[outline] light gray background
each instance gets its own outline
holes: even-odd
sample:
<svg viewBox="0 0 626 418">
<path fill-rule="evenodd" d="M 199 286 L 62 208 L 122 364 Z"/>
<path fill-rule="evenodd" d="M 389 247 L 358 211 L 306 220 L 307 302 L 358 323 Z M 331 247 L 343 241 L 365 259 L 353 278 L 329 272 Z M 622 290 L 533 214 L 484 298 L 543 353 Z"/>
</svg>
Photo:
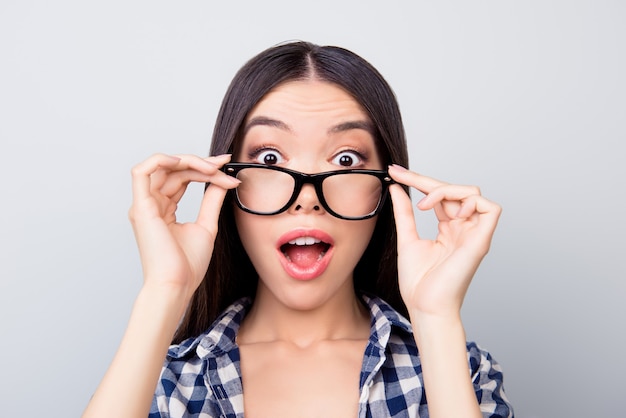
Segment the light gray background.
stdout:
<svg viewBox="0 0 626 418">
<path fill-rule="evenodd" d="M 233 2 L 187 1 L 0 1 L 0 102 L 1 174 L 0 329 L 1 343 L 0 415 L 6 417 L 78 417 L 105 370 L 117 346 L 141 280 L 141 271 L 127 213 L 130 202 L 130 168 L 154 152 L 206 154 L 219 102 L 234 72 L 252 55 L 280 41 L 295 39 L 345 46 L 374 63 L 395 89 L 404 114 L 413 170 L 449 181 L 481 185 L 484 194 L 505 208 L 494 243 L 471 288 L 463 310 L 468 336 L 492 352 L 505 369 L 505 385 L 519 417 L 623 416 L 626 367 L 624 358 L 626 313 L 624 152 L 626 100 L 626 5 L 620 1 L 386 1 L 319 1 L 301 5 L 294 1 Z M 192 219 L 201 190 L 195 186 L 182 204 L 182 219 Z M 422 232 L 433 234 L 432 216 L 419 216 Z"/>
</svg>

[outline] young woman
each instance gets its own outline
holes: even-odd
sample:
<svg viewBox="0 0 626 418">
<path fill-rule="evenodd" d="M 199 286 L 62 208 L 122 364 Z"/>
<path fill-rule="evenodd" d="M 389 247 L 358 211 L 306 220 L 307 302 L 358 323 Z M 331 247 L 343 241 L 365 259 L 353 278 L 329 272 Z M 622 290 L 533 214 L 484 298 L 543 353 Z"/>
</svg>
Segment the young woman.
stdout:
<svg viewBox="0 0 626 418">
<path fill-rule="evenodd" d="M 133 169 L 133 203 L 129 213 L 142 259 L 144 282 L 119 349 L 83 417 L 243 417 L 275 417 L 511 417 L 513 413 L 503 391 L 501 370 L 488 353 L 466 340 L 459 312 L 468 286 L 483 256 L 487 253 L 500 212 L 499 206 L 482 197 L 477 187 L 451 185 L 408 171 L 408 155 L 400 113 L 392 90 L 372 65 L 345 49 L 295 42 L 273 47 L 254 57 L 237 73 L 225 97 L 214 130 L 211 157 L 154 155 Z M 191 181 L 208 183 L 196 223 L 177 224 L 175 207 Z M 434 210 L 440 222 L 437 240 L 421 240 L 416 228 L 409 188 L 420 190 L 427 196 L 416 205 L 421 210 Z"/>
</svg>

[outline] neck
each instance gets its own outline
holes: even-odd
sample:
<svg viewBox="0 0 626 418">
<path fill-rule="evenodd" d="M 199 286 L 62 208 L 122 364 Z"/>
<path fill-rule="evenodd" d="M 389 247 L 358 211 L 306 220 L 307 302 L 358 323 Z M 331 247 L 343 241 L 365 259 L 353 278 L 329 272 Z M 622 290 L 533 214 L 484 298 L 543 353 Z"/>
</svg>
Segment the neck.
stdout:
<svg viewBox="0 0 626 418">
<path fill-rule="evenodd" d="M 260 282 L 256 297 L 252 307 L 243 322 L 237 338 L 239 344 L 249 344 L 281 341 L 291 343 L 304 348 L 321 341 L 345 339 L 349 340 L 368 339 L 370 329 L 370 316 L 369 312 L 358 299 L 352 288 L 352 282 L 348 281 L 349 286 L 334 293 L 330 298 L 311 308 L 294 307 L 282 302 L 277 298 Z"/>
</svg>

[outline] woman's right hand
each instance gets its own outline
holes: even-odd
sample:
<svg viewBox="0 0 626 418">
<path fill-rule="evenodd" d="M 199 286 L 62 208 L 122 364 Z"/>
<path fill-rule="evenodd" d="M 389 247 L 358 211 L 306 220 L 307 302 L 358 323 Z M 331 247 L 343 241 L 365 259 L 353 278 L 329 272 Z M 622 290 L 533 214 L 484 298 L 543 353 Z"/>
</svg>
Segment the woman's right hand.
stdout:
<svg viewBox="0 0 626 418">
<path fill-rule="evenodd" d="M 227 190 L 237 187 L 239 181 L 219 171 L 221 167 L 230 160 L 230 154 L 206 158 L 189 155 L 172 156 L 157 154 L 134 167 L 132 171 L 133 199 L 129 215 L 138 245 L 144 273 L 144 285 L 135 302 L 126 331 L 111 365 L 83 414 L 84 418 L 120 416 L 120 405 L 123 405 L 123 416 L 144 417 L 148 415 L 155 388 L 173 335 L 192 295 L 202 281 L 210 261 L 213 249 L 219 215 Z M 176 208 L 190 182 L 211 183 L 204 194 L 196 222 L 178 223 L 176 219 Z"/>
<path fill-rule="evenodd" d="M 205 158 L 192 155 L 171 156 L 162 154 L 155 154 L 132 169 L 132 180 L 133 200 L 129 214 L 138 246 L 144 274 L 144 287 L 154 287 L 178 294 L 188 301 L 203 279 L 210 261 L 217 229 L 217 221 L 227 190 L 237 186 L 239 181 L 223 173 L 220 168 L 231 159 L 229 154 Z M 177 206 L 190 182 L 211 182 L 204 195 L 196 222 L 178 223 L 176 217 Z"/>
</svg>

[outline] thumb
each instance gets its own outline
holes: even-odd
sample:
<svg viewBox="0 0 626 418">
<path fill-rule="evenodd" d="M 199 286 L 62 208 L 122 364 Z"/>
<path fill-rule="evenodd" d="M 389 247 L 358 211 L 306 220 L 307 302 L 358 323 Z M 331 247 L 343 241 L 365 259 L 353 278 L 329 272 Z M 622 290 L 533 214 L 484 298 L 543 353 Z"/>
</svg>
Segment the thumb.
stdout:
<svg viewBox="0 0 626 418">
<path fill-rule="evenodd" d="M 221 208 L 223 204 L 227 191 L 227 190 L 214 184 L 210 184 L 206 190 L 203 197 L 196 223 L 202 226 L 214 235 L 217 233 L 217 225 Z"/>
<path fill-rule="evenodd" d="M 419 239 L 419 235 L 417 231 L 411 199 L 399 184 L 394 184 L 389 187 L 389 192 L 391 196 L 394 216 L 396 225 L 397 235 L 397 244 L 399 248 L 411 242 Z"/>
</svg>

